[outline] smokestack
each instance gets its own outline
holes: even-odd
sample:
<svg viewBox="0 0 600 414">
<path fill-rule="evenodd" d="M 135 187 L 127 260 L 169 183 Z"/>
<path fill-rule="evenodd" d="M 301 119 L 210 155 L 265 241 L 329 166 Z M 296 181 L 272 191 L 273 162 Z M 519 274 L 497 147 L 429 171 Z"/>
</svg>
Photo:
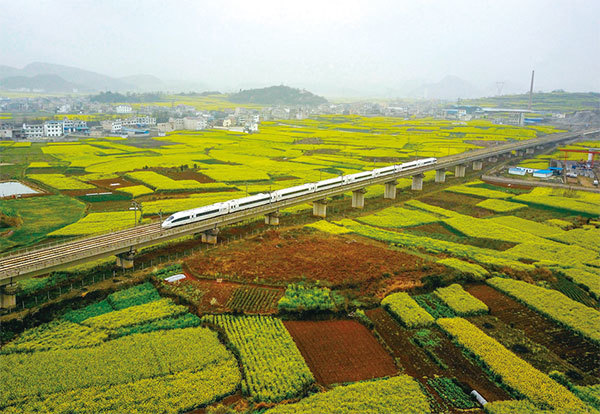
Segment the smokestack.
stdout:
<svg viewBox="0 0 600 414">
<path fill-rule="evenodd" d="M 532 104 L 532 98 L 534 79 L 534 70 L 532 70 L 531 81 L 530 89 L 529 94 L 529 101 L 528 110 L 531 110 Z"/>
</svg>

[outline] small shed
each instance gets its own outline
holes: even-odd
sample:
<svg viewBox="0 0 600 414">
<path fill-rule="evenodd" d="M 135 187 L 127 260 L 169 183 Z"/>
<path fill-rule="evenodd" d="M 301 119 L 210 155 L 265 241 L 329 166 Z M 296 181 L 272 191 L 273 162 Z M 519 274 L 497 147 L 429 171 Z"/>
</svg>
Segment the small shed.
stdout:
<svg viewBox="0 0 600 414">
<path fill-rule="evenodd" d="M 512 175 L 517 175 L 524 176 L 526 173 L 526 169 L 519 167 L 511 167 L 510 169 L 509 167 L 508 173 Z"/>
<path fill-rule="evenodd" d="M 542 170 L 535 170 L 533 173 L 533 177 L 540 178 L 549 178 L 553 176 L 553 171 L 548 169 L 544 169 Z"/>
</svg>

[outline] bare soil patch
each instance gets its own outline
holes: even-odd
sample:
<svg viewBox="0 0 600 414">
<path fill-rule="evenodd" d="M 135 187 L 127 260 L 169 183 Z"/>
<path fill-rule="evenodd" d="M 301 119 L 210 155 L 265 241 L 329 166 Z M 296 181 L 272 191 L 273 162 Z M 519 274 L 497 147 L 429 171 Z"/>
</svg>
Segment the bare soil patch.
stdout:
<svg viewBox="0 0 600 414">
<path fill-rule="evenodd" d="M 212 183 L 216 182 L 216 181 L 205 175 L 199 172 L 193 170 L 187 169 L 183 171 L 179 171 L 174 169 L 157 169 L 157 172 L 175 180 L 193 180 L 197 181 L 201 183 Z"/>
<path fill-rule="evenodd" d="M 328 321 L 288 321 L 284 323 L 318 382 L 323 385 L 363 380 L 391 375 L 395 375 L 398 371 L 393 359 L 371 334 L 368 329 L 358 322 L 350 320 L 332 320 Z"/>
<path fill-rule="evenodd" d="M 357 288 L 365 291 L 379 288 L 378 283 L 381 279 L 393 277 L 419 282 L 426 273 L 417 269 L 423 260 L 415 256 L 362 242 L 356 241 L 352 238 L 325 235 L 300 231 L 281 233 L 277 231 L 270 231 L 242 243 L 235 243 L 196 255 L 186 261 L 187 267 L 193 276 L 223 277 L 257 283 L 266 283 L 280 285 L 306 280 L 326 282 L 334 287 Z"/>
<path fill-rule="evenodd" d="M 90 183 L 99 187 L 111 190 L 117 190 L 120 188 L 132 186 L 137 185 L 120 177 L 119 178 L 106 179 L 89 181 Z"/>
<path fill-rule="evenodd" d="M 546 347 L 561 358 L 582 371 L 597 378 L 600 377 L 600 346 L 599 346 L 546 318 L 504 294 L 487 285 L 472 285 L 467 289 L 469 293 L 486 303 L 490 309 L 490 314 L 496 317 L 511 327 L 522 330 L 532 340 Z"/>
</svg>

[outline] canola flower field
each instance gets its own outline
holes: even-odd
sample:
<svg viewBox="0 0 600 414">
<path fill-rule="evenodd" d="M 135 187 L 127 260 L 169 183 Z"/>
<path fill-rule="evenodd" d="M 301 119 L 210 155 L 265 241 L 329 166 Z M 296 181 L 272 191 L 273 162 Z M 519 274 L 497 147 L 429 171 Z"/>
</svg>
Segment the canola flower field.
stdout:
<svg viewBox="0 0 600 414">
<path fill-rule="evenodd" d="M 426 396 L 414 379 L 406 375 L 391 378 L 358 383 L 337 387 L 330 391 L 313 395 L 297 403 L 282 405 L 266 411 L 266 414 L 295 414 L 330 413 L 343 414 L 358 413 L 373 414 L 398 413 L 419 414 L 432 413 L 433 411 Z"/>
<path fill-rule="evenodd" d="M 293 340 L 280 319 L 270 317 L 256 316 L 237 317 L 228 315 L 206 315 L 203 320 L 222 328 L 240 356 L 245 372 L 245 378 L 242 387 L 242 391 L 256 401 L 275 402 L 296 397 L 304 392 L 308 386 L 314 382 L 314 378 Z"/>
<path fill-rule="evenodd" d="M 398 118 L 327 115 L 311 119 L 262 122 L 259 133 L 248 134 L 219 130 L 179 131 L 154 139 L 142 146 L 133 141 L 116 137 L 82 139 L 74 142 L 24 144 L 2 141 L 2 158 L 12 164 L 7 171 L 16 179 L 40 183 L 51 193 L 61 193 L 86 203 L 113 200 L 137 199 L 141 202 L 145 216 L 196 207 L 228 199 L 324 179 L 419 158 L 452 155 L 476 148 L 485 141 L 530 139 L 545 133 L 559 132 L 547 127 L 519 127 L 495 125 L 485 121 L 462 123 L 430 119 L 413 119 L 403 120 Z M 222 96 L 188 97 L 200 105 L 224 103 Z M 112 186 L 96 180 L 124 179 L 129 185 Z M 179 178 L 165 174 L 165 169 L 182 172 L 182 167 L 187 174 Z M 107 205 L 102 211 L 122 211 L 123 205 Z M 378 196 L 380 189 L 369 189 L 368 197 Z M 53 237 L 67 235 L 69 231 L 53 233 Z M 26 212 L 22 212 L 22 219 L 29 220 Z M 428 174 L 425 180 L 432 180 L 434 175 Z M 193 197 L 203 194 L 203 200 Z M 220 197 L 215 194 L 229 192 Z M 409 180 L 400 184 L 408 186 Z M 102 231 L 90 230 L 88 234 Z"/>
<path fill-rule="evenodd" d="M 111 294 L 107 299 L 67 313 L 61 318 L 26 331 L 18 338 L 0 349 L 0 378 L 3 388 L 0 398 L 0 410 L 9 413 L 52 412 L 61 413 L 129 412 L 134 413 L 152 412 L 179 413 L 210 403 L 234 392 L 239 387 L 241 375 L 234 357 L 220 342 L 216 332 L 200 327 L 200 318 L 187 312 L 187 308 L 173 304 L 170 299 L 162 299 L 151 284 L 146 283 Z"/>
</svg>

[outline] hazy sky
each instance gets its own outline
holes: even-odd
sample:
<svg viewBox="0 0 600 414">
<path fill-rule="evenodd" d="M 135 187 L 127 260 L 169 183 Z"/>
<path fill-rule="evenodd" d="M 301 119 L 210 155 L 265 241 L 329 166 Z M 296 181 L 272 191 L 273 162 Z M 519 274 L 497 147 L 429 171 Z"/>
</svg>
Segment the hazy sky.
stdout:
<svg viewBox="0 0 600 414">
<path fill-rule="evenodd" d="M 500 81 L 513 82 L 526 89 L 532 68 L 536 70 L 536 90 L 561 88 L 574 91 L 600 90 L 600 1 L 522 0 L 383 1 L 277 0 L 206 1 L 164 0 L 133 1 L 129 0 L 0 0 L 0 64 L 21 67 L 35 60 L 75 66 L 115 76 L 147 73 L 166 79 L 194 80 L 225 91 L 247 86 L 280 84 L 321 89 L 344 88 L 359 90 L 397 88 L 412 80 L 436 82 L 447 75 L 455 75 L 482 87 Z"/>
</svg>

